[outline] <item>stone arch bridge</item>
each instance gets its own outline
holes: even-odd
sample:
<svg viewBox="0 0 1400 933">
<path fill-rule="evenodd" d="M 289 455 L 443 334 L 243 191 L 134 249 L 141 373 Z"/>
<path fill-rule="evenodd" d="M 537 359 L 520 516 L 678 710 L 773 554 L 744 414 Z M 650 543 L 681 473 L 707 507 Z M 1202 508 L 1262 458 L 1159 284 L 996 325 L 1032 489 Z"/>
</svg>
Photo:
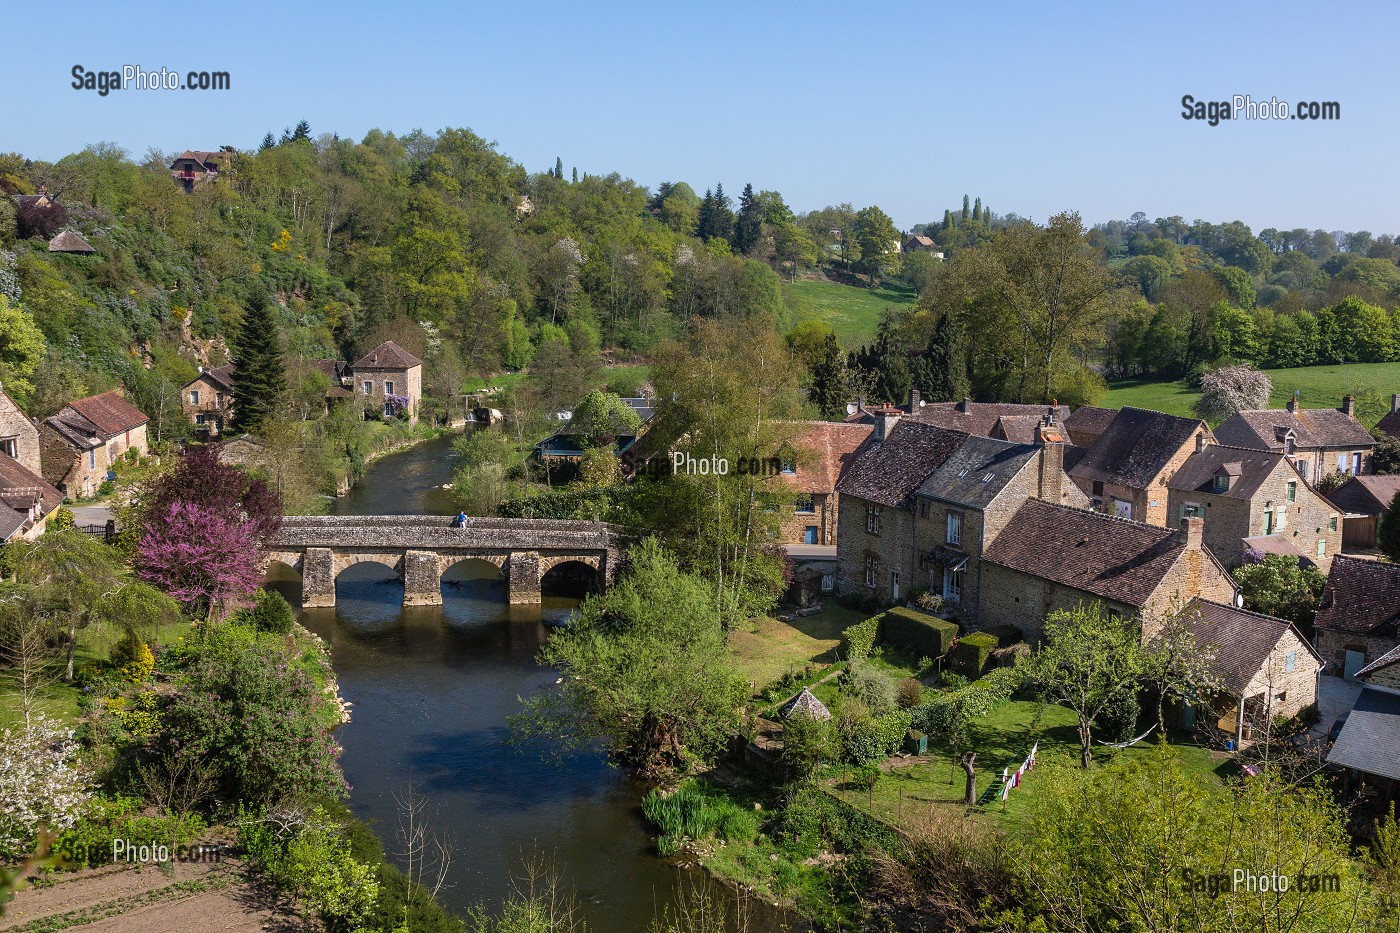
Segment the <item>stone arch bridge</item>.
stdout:
<svg viewBox="0 0 1400 933">
<path fill-rule="evenodd" d="M 623 554 L 623 532 L 614 526 L 596 522 L 537 519 L 469 519 L 465 528 L 453 528 L 451 519 L 440 516 L 289 516 L 263 547 L 263 569 L 278 561 L 299 572 L 302 578 L 302 605 L 307 608 L 335 606 L 337 576 L 350 565 L 367 561 L 381 564 L 398 574 L 404 583 L 404 606 L 441 605 L 441 577 L 454 564 L 467 560 L 482 560 L 499 567 L 506 582 L 509 604 L 539 604 L 542 578 L 553 567 L 573 561 L 593 569 L 600 589 L 612 582 Z"/>
</svg>

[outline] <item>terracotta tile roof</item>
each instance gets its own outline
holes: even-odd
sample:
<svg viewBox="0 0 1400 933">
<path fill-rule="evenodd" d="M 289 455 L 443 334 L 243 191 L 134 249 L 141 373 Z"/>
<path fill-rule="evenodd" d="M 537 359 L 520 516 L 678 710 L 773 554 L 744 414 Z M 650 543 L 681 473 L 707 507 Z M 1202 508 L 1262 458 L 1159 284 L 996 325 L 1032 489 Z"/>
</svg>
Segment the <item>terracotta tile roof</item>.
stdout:
<svg viewBox="0 0 1400 933">
<path fill-rule="evenodd" d="M 1341 447 L 1368 449 L 1374 446 L 1374 439 L 1355 418 L 1338 409 L 1303 409 L 1293 412 L 1286 409 L 1244 410 L 1232 416 L 1215 429 L 1215 434 L 1220 443 L 1257 449 L 1284 450 L 1286 433 L 1292 429 L 1297 448 Z"/>
<path fill-rule="evenodd" d="M 917 490 L 918 495 L 980 509 L 989 504 L 1021 470 L 1034 461 L 1039 448 L 1031 445 L 1016 444 L 993 438 L 969 436 L 956 451 L 926 477 Z"/>
<path fill-rule="evenodd" d="M 1338 555 L 1333 558 L 1327 581 L 1315 619 L 1316 627 L 1352 633 L 1400 640 L 1400 565 Z"/>
<path fill-rule="evenodd" d="M 1292 630 L 1314 659 L 1313 669 L 1321 665 L 1321 658 L 1288 621 L 1197 598 L 1186 604 L 1181 614 L 1199 647 L 1211 647 L 1216 651 L 1212 669 L 1233 695 L 1239 697 L 1263 666 L 1285 635 Z"/>
<path fill-rule="evenodd" d="M 1327 499 L 1340 508 L 1348 512 L 1358 514 L 1378 515 L 1388 509 L 1395 496 L 1400 493 L 1400 475 L 1365 475 L 1353 477 L 1342 486 L 1328 495 Z"/>
<path fill-rule="evenodd" d="M 1209 445 L 1199 452 L 1192 454 L 1166 485 L 1173 489 L 1244 499 L 1250 499 L 1273 472 L 1287 462 L 1283 454 L 1221 445 Z M 1214 482 L 1218 472 L 1234 478 L 1227 490 L 1216 492 Z M 1303 481 L 1291 466 L 1285 467 L 1301 485 Z"/>
<path fill-rule="evenodd" d="M 1203 421 L 1125 406 L 1118 412 L 1108 426 L 1071 471 L 1072 476 L 1088 480 L 1114 483 L 1136 489 L 1144 489 L 1158 477 L 1172 457 L 1200 431 L 1210 432 Z"/>
<path fill-rule="evenodd" d="M 128 402 L 119 391 L 114 390 L 102 394 L 70 402 L 68 406 L 79 413 L 103 435 L 108 438 L 145 424 L 148 420 L 147 416 Z"/>
<path fill-rule="evenodd" d="M 801 452 L 793 474 L 780 474 L 780 480 L 794 490 L 809 493 L 829 493 L 834 491 L 843 473 L 854 463 L 873 431 L 872 425 L 825 422 L 802 422 L 791 444 Z"/>
<path fill-rule="evenodd" d="M 383 369 L 400 370 L 422 365 L 422 361 L 406 351 L 393 341 L 384 342 L 353 364 L 353 369 Z"/>
<path fill-rule="evenodd" d="M 1118 413 L 1117 409 L 1112 409 L 1089 406 L 1081 406 L 1073 411 L 1064 421 L 1064 426 L 1068 433 L 1073 444 L 1088 448 L 1106 430 Z"/>
<path fill-rule="evenodd" d="M 926 477 L 956 451 L 968 435 L 904 419 L 899 421 L 884 442 L 871 444 L 858 456 L 837 485 L 837 491 L 883 505 L 896 506 L 902 505 Z"/>
<path fill-rule="evenodd" d="M 1039 419 L 1050 410 L 1050 406 L 1033 404 L 973 402 L 965 399 L 959 402 L 927 402 L 906 417 L 910 420 L 970 434 L 991 436 L 993 428 L 1002 416 L 1033 416 Z M 1056 420 L 1062 422 L 1070 413 L 1068 406 L 1058 406 L 1055 410 Z"/>
<path fill-rule="evenodd" d="M 1031 498 L 1024 503 L 986 551 L 984 560 L 1033 576 L 1047 579 L 1100 597 L 1138 607 L 1144 606 L 1186 548 L 1185 536 L 1179 532 Z"/>
</svg>

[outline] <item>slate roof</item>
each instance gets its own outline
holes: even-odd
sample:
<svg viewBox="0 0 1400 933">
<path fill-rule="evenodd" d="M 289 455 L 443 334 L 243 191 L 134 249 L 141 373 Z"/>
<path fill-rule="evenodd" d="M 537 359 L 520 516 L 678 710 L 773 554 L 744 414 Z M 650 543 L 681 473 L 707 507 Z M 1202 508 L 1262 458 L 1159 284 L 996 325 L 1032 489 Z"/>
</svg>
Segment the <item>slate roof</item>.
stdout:
<svg viewBox="0 0 1400 933">
<path fill-rule="evenodd" d="M 1171 458 L 1200 431 L 1210 432 L 1203 421 L 1125 406 L 1118 412 L 1084 457 L 1071 471 L 1072 476 L 1088 480 L 1113 483 L 1136 489 L 1145 489 L 1162 471 Z"/>
<path fill-rule="evenodd" d="M 1081 406 L 1073 411 L 1064 421 L 1064 426 L 1069 435 L 1071 443 L 1081 447 L 1089 447 L 1106 430 L 1118 413 L 1116 409 L 1103 408 L 1092 406 Z"/>
<path fill-rule="evenodd" d="M 400 370 L 422 365 L 422 361 L 405 350 L 393 341 L 389 340 L 384 342 L 353 364 L 353 369 L 379 369 Z"/>
<path fill-rule="evenodd" d="M 234 390 L 233 381 L 233 365 L 230 364 L 210 369 L 205 369 L 194 378 L 188 385 L 201 378 L 207 379 L 220 387 L 226 392 L 232 394 Z"/>
<path fill-rule="evenodd" d="M 1240 499 L 1251 499 L 1259 488 L 1286 459 L 1281 453 L 1218 445 L 1209 445 L 1199 452 L 1192 454 L 1168 482 L 1168 488 Z M 1215 475 L 1221 471 L 1235 478 L 1228 490 L 1217 492 L 1214 487 Z M 1301 484 L 1301 479 L 1290 465 L 1289 470 Z"/>
<path fill-rule="evenodd" d="M 982 508 L 989 504 L 1023 468 L 1034 460 L 1038 448 L 1032 445 L 1016 444 L 992 438 L 969 436 L 958 449 L 924 479 L 915 494 L 974 508 Z"/>
<path fill-rule="evenodd" d="M 1393 410 L 1380 419 L 1376 426 L 1377 431 L 1387 434 L 1400 440 L 1400 410 Z"/>
<path fill-rule="evenodd" d="M 1175 531 L 1031 498 L 1024 503 L 986 551 L 983 560 L 1138 608 L 1145 605 L 1187 546 L 1184 535 Z"/>
<path fill-rule="evenodd" d="M 838 492 L 888 506 L 900 506 L 915 491 L 923 480 L 960 447 L 968 434 L 901 419 L 883 442 L 870 444 L 856 459 L 836 486 Z"/>
<path fill-rule="evenodd" d="M 824 422 L 800 422 L 791 445 L 806 455 L 800 455 L 794 474 L 780 474 L 781 481 L 796 491 L 810 493 L 829 493 L 835 490 L 842 475 L 855 461 L 871 436 L 873 429 L 871 425 Z"/>
<path fill-rule="evenodd" d="M 29 509 L 38 502 L 40 515 L 46 515 L 62 503 L 64 495 L 46 480 L 6 454 L 0 452 L 0 500 L 6 507 L 0 509 L 0 541 L 6 540 L 29 525 Z"/>
<path fill-rule="evenodd" d="M 96 428 L 97 432 L 109 437 L 143 425 L 150 419 L 127 401 L 118 390 L 114 390 L 102 394 L 70 402 L 67 406 L 76 411 Z"/>
<path fill-rule="evenodd" d="M 65 409 L 45 419 L 43 423 L 51 428 L 70 445 L 81 451 L 101 446 L 105 441 L 89 421 L 74 411 Z"/>
<path fill-rule="evenodd" d="M 1400 475 L 1365 475 L 1354 477 L 1328 495 L 1327 499 L 1341 509 L 1353 514 L 1377 515 L 1387 510 L 1396 495 L 1400 493 Z"/>
<path fill-rule="evenodd" d="M 1400 664 L 1400 646 L 1399 646 L 1384 654 L 1358 671 L 1356 677 L 1361 678 L 1371 673 L 1396 664 Z"/>
<path fill-rule="evenodd" d="M 1358 634 L 1390 638 L 1400 640 L 1400 565 L 1360 559 L 1339 554 L 1333 558 L 1328 577 L 1315 618 L 1316 627 Z"/>
<path fill-rule="evenodd" d="M 71 230 L 64 230 L 52 238 L 48 244 L 48 251 L 53 252 L 92 254 L 96 252 L 86 239 L 76 232 Z"/>
<path fill-rule="evenodd" d="M 786 720 L 798 714 L 805 715 L 817 720 L 829 720 L 832 715 L 825 705 L 813 695 L 807 687 L 803 687 L 801 691 L 780 708 L 779 713 L 781 719 Z"/>
<path fill-rule="evenodd" d="M 1216 653 L 1212 669 L 1230 693 L 1239 698 L 1285 636 L 1291 629 L 1316 661 L 1314 667 L 1322 665 L 1321 658 L 1289 622 L 1272 617 L 1197 598 L 1188 602 L 1181 614 L 1199 647 L 1212 647 Z"/>
<path fill-rule="evenodd" d="M 1377 776 L 1400 779 L 1400 695 L 1369 689 L 1363 689 L 1351 711 L 1341 732 L 1327 755 L 1328 763 L 1350 768 Z"/>
<path fill-rule="evenodd" d="M 342 378 L 347 375 L 348 366 L 345 361 L 330 359 L 317 359 L 307 361 L 307 365 L 326 376 L 336 386 L 340 385 Z"/>
<path fill-rule="evenodd" d="M 1282 450 L 1285 446 L 1285 438 L 1289 429 L 1293 430 L 1296 448 L 1341 447 L 1367 450 L 1374 446 L 1374 439 L 1355 418 L 1338 409 L 1301 409 L 1295 412 L 1285 409 L 1244 410 L 1232 416 L 1214 430 L 1219 443 L 1265 450 Z"/>
<path fill-rule="evenodd" d="M 990 437 L 1023 444 L 1034 444 L 1038 438 L 1043 418 L 1037 415 L 1003 415 L 998 418 L 990 432 Z"/>
<path fill-rule="evenodd" d="M 976 435 L 990 436 L 998 420 L 1004 416 L 1032 416 L 1039 419 L 1050 411 L 1050 406 L 1035 404 L 973 402 L 966 399 L 959 402 L 926 402 L 915 411 L 906 416 L 909 420 Z M 1069 407 L 1061 405 L 1055 409 L 1055 420 L 1062 422 L 1070 413 Z"/>
</svg>

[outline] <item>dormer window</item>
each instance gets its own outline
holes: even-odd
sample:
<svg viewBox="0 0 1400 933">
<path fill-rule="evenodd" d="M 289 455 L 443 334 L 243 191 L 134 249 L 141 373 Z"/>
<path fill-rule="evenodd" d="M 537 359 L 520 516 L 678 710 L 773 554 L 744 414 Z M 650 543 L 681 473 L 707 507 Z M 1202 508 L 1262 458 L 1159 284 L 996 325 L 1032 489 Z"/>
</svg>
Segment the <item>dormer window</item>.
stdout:
<svg viewBox="0 0 1400 933">
<path fill-rule="evenodd" d="M 1222 493 L 1228 491 L 1230 487 L 1230 478 L 1227 474 L 1219 473 L 1214 476 L 1214 481 L 1213 492 Z"/>
<path fill-rule="evenodd" d="M 1291 456 L 1295 454 L 1296 448 L 1296 442 L 1295 437 L 1291 434 L 1285 436 L 1284 445 L 1285 454 Z"/>
<path fill-rule="evenodd" d="M 796 470 L 794 461 L 787 459 L 783 459 L 780 464 L 781 473 L 789 475 L 795 474 Z"/>
</svg>

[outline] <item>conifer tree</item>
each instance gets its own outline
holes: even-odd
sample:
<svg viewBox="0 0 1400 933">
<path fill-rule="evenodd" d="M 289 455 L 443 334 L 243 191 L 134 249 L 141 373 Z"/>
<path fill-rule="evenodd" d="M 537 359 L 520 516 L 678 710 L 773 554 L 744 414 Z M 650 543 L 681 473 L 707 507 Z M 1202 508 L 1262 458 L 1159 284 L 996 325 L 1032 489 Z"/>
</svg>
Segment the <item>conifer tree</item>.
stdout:
<svg viewBox="0 0 1400 933">
<path fill-rule="evenodd" d="M 573 183 L 577 183 L 579 179 L 577 167 L 573 167 L 572 172 L 571 179 Z"/>
<path fill-rule="evenodd" d="M 553 174 L 556 179 L 562 180 L 563 173 L 562 164 L 562 158 L 557 156 Z"/>
<path fill-rule="evenodd" d="M 762 207 L 750 182 L 743 190 L 739 203 L 739 210 L 734 229 L 733 240 L 734 250 L 740 254 L 746 254 L 758 241 L 761 233 L 762 217 Z"/>
<path fill-rule="evenodd" d="M 981 202 L 980 196 L 975 199 L 972 213 L 973 219 L 980 220 L 982 216 L 982 202 Z"/>
<path fill-rule="evenodd" d="M 924 356 L 924 380 L 922 388 L 925 397 L 933 401 L 955 401 L 967 396 L 969 389 L 966 365 L 965 334 L 960 321 L 952 313 L 944 313 L 937 322 Z"/>
<path fill-rule="evenodd" d="M 969 219 L 970 211 L 970 203 L 969 196 L 965 193 L 963 200 L 961 215 L 961 218 L 965 221 Z"/>
<path fill-rule="evenodd" d="M 234 416 L 240 430 L 251 432 L 257 431 L 277 409 L 286 387 L 283 359 L 276 320 L 267 297 L 256 292 L 245 314 L 233 345 Z"/>
<path fill-rule="evenodd" d="M 835 335 L 827 333 L 821 354 L 813 366 L 812 373 L 811 399 L 824 419 L 835 420 L 844 416 L 847 391 L 847 381 L 845 361 Z"/>
</svg>

